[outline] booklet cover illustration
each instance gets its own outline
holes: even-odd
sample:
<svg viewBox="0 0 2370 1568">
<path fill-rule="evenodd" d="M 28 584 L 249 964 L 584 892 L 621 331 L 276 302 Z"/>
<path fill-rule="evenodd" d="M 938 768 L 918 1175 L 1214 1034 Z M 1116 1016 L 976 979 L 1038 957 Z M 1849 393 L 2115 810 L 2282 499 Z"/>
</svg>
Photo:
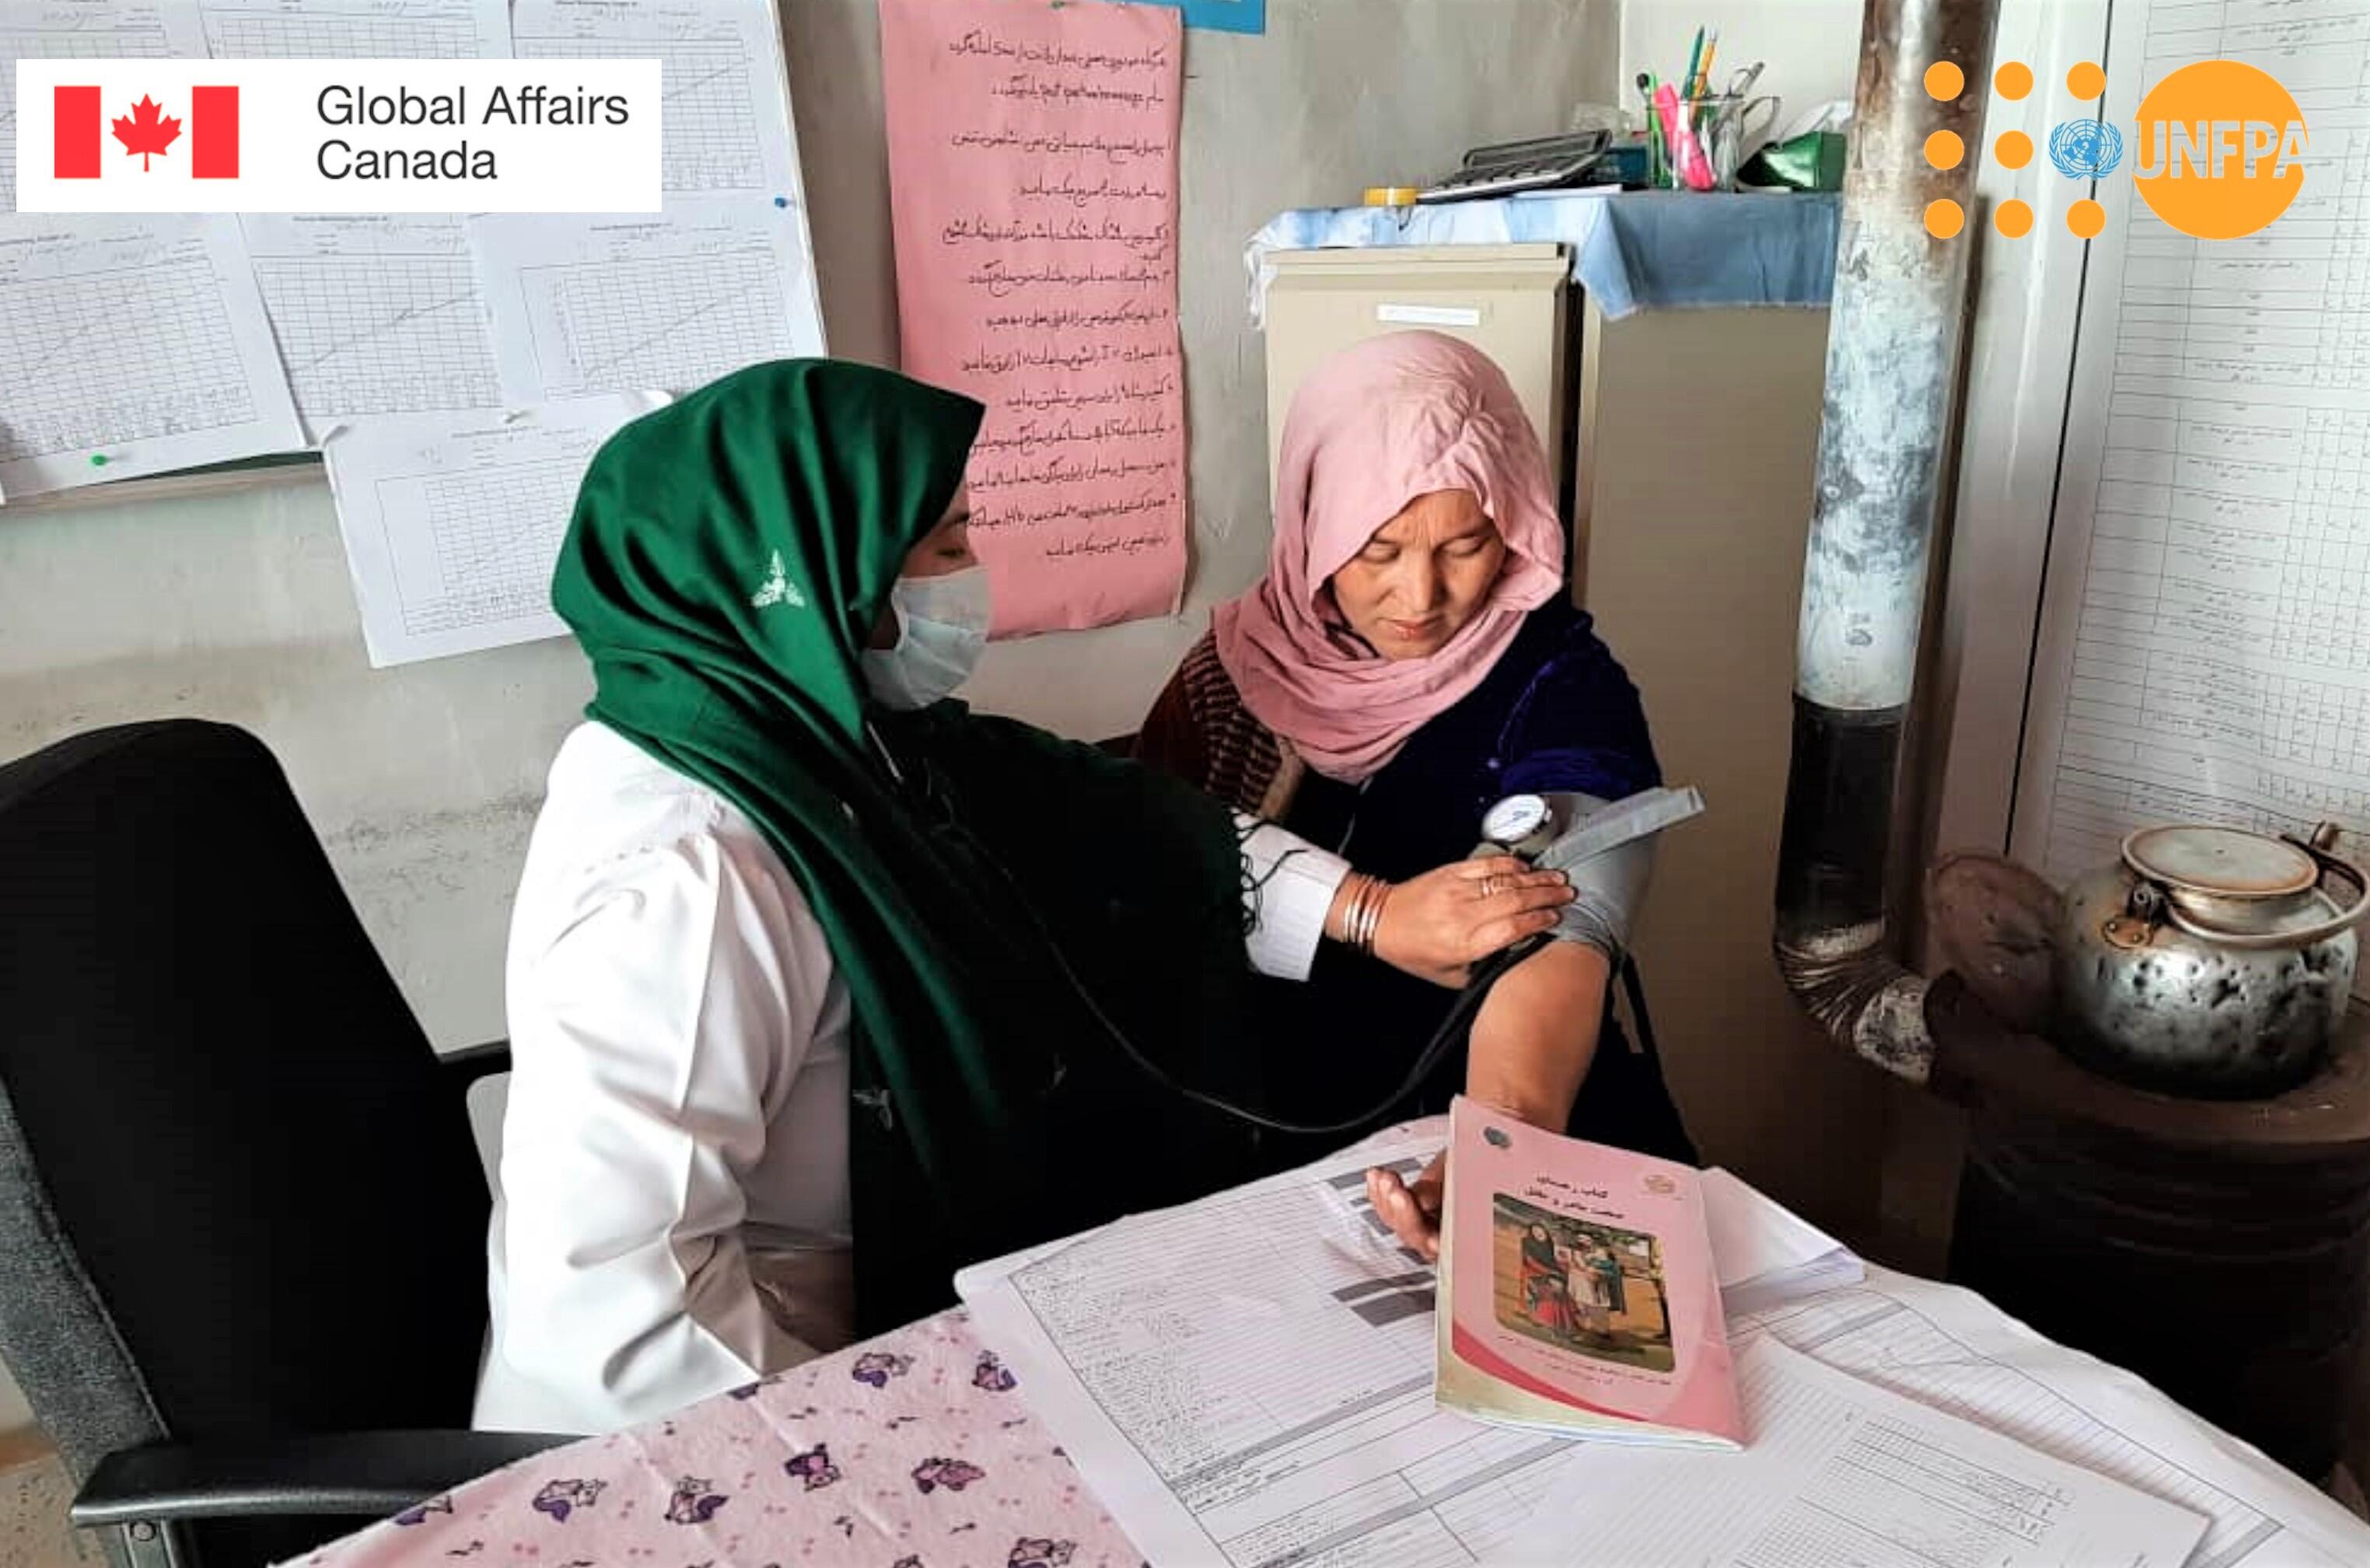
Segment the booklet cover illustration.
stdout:
<svg viewBox="0 0 2370 1568">
<path fill-rule="evenodd" d="M 1437 1396 L 1442 1404 L 1479 1419 L 1588 1437 L 1733 1448 L 1742 1444 L 1743 1428 L 1703 1207 L 1699 1173 L 1691 1168 L 1554 1135 L 1461 1099 L 1453 1107 L 1441 1263 Z"/>
</svg>

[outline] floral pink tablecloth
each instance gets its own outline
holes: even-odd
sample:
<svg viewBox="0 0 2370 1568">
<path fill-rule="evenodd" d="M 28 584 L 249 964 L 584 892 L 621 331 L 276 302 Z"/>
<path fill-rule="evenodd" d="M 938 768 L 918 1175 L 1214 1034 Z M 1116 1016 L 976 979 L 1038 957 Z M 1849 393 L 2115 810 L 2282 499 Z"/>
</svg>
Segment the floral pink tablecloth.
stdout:
<svg viewBox="0 0 2370 1568">
<path fill-rule="evenodd" d="M 662 1423 L 574 1444 L 504 1470 L 320 1550 L 303 1562 L 328 1568 L 464 1562 L 474 1568 L 1137 1568 L 1144 1561 L 1018 1395 L 1015 1379 L 972 1335 L 964 1313 L 954 1311 L 696 1406 Z"/>
</svg>

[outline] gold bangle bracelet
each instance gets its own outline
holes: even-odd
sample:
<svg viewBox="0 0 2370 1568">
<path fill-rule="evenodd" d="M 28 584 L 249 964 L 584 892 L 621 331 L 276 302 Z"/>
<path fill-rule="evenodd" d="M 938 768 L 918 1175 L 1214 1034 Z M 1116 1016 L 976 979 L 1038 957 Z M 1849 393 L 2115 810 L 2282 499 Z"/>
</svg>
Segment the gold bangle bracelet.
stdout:
<svg viewBox="0 0 2370 1568">
<path fill-rule="evenodd" d="M 1366 925 L 1365 939 L 1363 950 L 1369 956 L 1373 956 L 1386 902 L 1394 890 L 1394 885 L 1386 880 L 1376 878 Z"/>
<path fill-rule="evenodd" d="M 1369 956 L 1373 955 L 1385 905 L 1393 886 L 1380 878 L 1374 878 L 1369 892 L 1363 912 L 1360 951 Z"/>
<path fill-rule="evenodd" d="M 1362 873 L 1352 872 L 1342 910 L 1340 940 L 1353 949 L 1357 949 L 1362 910 L 1372 879 Z"/>
<path fill-rule="evenodd" d="M 1360 881 L 1352 892 L 1349 909 L 1345 911 L 1344 938 L 1357 952 L 1371 956 L 1384 902 L 1390 886 L 1380 878 L 1360 874 Z"/>
</svg>

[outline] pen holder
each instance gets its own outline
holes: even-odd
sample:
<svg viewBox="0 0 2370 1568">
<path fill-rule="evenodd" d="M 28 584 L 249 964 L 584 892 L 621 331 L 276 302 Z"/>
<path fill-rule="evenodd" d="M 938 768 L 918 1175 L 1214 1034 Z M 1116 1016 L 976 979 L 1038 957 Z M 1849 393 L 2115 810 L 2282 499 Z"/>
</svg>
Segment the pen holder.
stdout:
<svg viewBox="0 0 2370 1568">
<path fill-rule="evenodd" d="M 1666 189 L 1726 191 L 1736 189 L 1736 173 L 1745 158 L 1769 137 L 1780 111 L 1780 99 L 1772 94 L 1750 98 L 1739 95 L 1720 94 L 1677 100 L 1677 138 L 1665 132 L 1663 154 L 1653 183 Z"/>
</svg>

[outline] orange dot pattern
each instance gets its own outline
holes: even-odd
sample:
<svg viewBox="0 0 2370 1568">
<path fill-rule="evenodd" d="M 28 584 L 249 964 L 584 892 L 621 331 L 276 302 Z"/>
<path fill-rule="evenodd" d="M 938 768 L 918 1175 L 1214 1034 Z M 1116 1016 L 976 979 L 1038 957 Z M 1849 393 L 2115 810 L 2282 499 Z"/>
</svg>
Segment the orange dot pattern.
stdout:
<svg viewBox="0 0 2370 1568">
<path fill-rule="evenodd" d="M 2037 82 L 2029 63 L 2013 60 L 1997 64 L 1991 77 L 1992 89 L 2002 99 L 2015 103 L 2029 97 Z M 2002 132 L 1991 144 L 1990 156 L 2002 167 L 2020 171 L 2032 162 L 2036 150 L 2032 137 L 2022 130 Z M 1992 225 L 2005 238 L 2022 238 L 2031 232 L 2037 220 L 2032 206 L 2023 199 L 2001 200 L 1993 212 Z M 1922 79 L 1927 94 L 1937 101 L 1956 99 L 1966 87 L 1965 73 L 1958 63 L 1946 60 L 1931 63 Z M 1943 198 L 1928 204 L 1924 214 L 1925 228 L 1936 238 L 1950 239 L 1964 232 L 1968 215 L 1959 202 Z M 1964 161 L 1968 148 L 1956 132 L 1938 131 L 1927 137 L 1923 153 L 1930 167 L 1954 169 Z M 2105 90 L 2105 74 L 2095 63 L 2083 62 L 2068 72 L 2067 86 L 2077 97 L 2086 100 L 2097 98 Z M 2078 201 L 2066 215 L 2067 225 L 2078 235 L 2090 238 L 2104 229 L 2104 213 L 2095 201 Z"/>
<path fill-rule="evenodd" d="M 2067 88 L 2077 99 L 2087 102 L 2097 98 L 2105 91 L 2106 78 L 2103 70 L 2096 63 L 2085 61 L 2075 65 L 2067 74 Z"/>
<path fill-rule="evenodd" d="M 2105 225 L 2104 209 L 2096 200 L 2085 199 L 2075 202 L 2067 212 L 2066 223 L 2070 231 L 2077 236 L 2086 239 L 2094 238 L 2101 233 Z"/>
</svg>

